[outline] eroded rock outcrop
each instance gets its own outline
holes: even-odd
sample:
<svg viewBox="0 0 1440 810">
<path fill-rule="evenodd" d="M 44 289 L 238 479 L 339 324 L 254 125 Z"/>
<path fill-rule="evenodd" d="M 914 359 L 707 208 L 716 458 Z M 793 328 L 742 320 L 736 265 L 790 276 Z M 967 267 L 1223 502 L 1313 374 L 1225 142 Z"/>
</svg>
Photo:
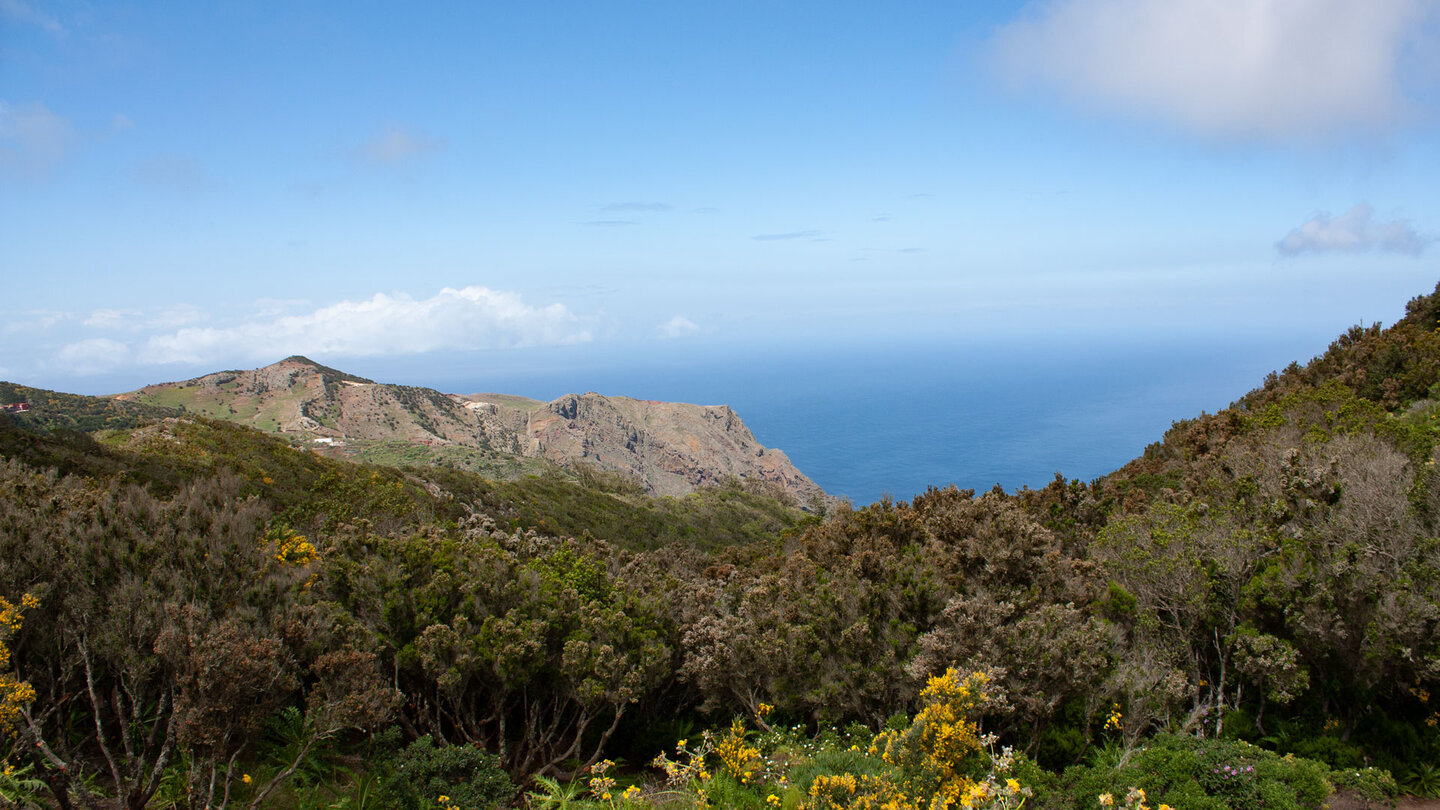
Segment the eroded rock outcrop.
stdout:
<svg viewBox="0 0 1440 810">
<path fill-rule="evenodd" d="M 807 507 L 829 500 L 820 488 L 794 466 L 783 452 L 762 446 L 731 407 L 658 402 L 590 393 L 565 395 L 549 403 L 503 394 L 448 395 L 431 389 L 378 383 L 317 364 L 303 357 L 292 357 L 259 369 L 219 372 L 186 381 L 153 385 L 117 398 L 184 408 L 205 416 L 243 422 L 259 429 L 333 441 L 400 441 L 430 445 L 456 445 L 516 456 L 545 459 L 563 467 L 584 465 L 633 477 L 650 495 L 680 495 L 733 478 L 770 482 Z"/>
</svg>

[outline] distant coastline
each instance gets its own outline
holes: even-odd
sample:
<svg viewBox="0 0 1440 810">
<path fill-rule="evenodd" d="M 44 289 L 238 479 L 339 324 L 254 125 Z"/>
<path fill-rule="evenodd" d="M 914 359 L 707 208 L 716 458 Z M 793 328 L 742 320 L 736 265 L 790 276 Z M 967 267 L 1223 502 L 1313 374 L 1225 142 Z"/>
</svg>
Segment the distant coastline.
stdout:
<svg viewBox="0 0 1440 810">
<path fill-rule="evenodd" d="M 453 391 L 501 389 L 542 399 L 571 388 L 666 401 L 730 404 L 764 445 L 785 451 L 797 467 L 828 492 L 863 506 L 883 496 L 906 500 L 932 486 L 954 485 L 984 491 L 998 484 L 1007 490 L 1043 486 L 1059 472 L 1068 479 L 1090 480 L 1116 469 L 1162 438 L 1173 421 L 1220 409 L 1262 382 L 1265 374 L 1298 357 L 1302 362 L 1326 347 L 1276 339 L 1275 346 L 1240 340 L 1223 343 L 1201 338 L 1169 345 L 1099 344 L 1014 346 L 1007 352 L 964 352 L 943 344 L 875 348 L 868 355 L 838 350 L 832 354 L 746 356 L 653 366 L 639 360 L 577 371 L 499 373 L 472 380 L 448 380 L 429 384 Z"/>
</svg>

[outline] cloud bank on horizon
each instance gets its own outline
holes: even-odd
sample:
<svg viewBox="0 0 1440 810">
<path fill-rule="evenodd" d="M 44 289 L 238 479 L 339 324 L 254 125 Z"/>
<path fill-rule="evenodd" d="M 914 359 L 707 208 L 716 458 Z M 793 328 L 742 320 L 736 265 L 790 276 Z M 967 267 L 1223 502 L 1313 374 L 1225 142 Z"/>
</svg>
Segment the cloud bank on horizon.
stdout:
<svg viewBox="0 0 1440 810">
<path fill-rule="evenodd" d="M 93 375 L 127 364 L 214 367 L 230 362 L 266 362 L 296 353 L 330 357 L 362 357 L 408 355 L 447 350 L 481 350 L 578 344 L 591 341 L 591 333 L 577 316 L 561 304 L 537 307 L 526 304 L 517 294 L 475 286 L 443 289 L 431 298 L 416 300 L 404 294 L 376 294 L 367 300 L 343 301 L 299 314 L 269 314 L 225 326 L 197 326 L 206 317 L 195 308 L 180 308 L 157 314 L 100 310 L 85 318 L 84 326 L 111 333 L 61 345 L 48 362 L 73 375 Z"/>
</svg>

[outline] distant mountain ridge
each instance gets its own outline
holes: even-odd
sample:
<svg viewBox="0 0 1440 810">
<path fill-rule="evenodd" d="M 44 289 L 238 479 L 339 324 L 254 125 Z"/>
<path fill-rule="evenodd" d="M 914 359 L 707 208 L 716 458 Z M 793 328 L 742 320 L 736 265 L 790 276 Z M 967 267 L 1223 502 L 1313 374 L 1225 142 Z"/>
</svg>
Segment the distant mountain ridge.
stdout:
<svg viewBox="0 0 1440 810">
<path fill-rule="evenodd" d="M 160 383 L 114 397 L 122 401 L 185 411 L 244 424 L 266 431 L 308 438 L 326 448 L 346 453 L 373 452 L 377 446 L 422 448 L 436 458 L 454 458 L 456 454 L 493 459 L 539 459 L 570 469 L 582 465 L 631 477 L 653 495 L 680 495 L 733 478 L 770 482 L 804 506 L 821 505 L 830 498 L 779 450 L 763 447 L 730 407 L 657 402 L 592 393 L 568 394 L 548 403 L 504 394 L 451 395 L 427 388 L 379 383 L 327 367 L 295 355 L 259 369 L 217 372 L 181 382 Z"/>
</svg>

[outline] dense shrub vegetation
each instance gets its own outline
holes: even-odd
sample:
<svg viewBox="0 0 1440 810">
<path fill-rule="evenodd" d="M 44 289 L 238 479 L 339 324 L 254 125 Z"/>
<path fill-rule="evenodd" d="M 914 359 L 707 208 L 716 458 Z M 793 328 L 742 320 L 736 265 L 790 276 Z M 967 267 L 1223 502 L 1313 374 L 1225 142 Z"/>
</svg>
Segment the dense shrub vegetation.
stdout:
<svg viewBox="0 0 1440 810">
<path fill-rule="evenodd" d="M 52 394 L 42 409 L 0 420 L 0 804 L 63 807 L 478 807 L 498 805 L 621 807 L 1035 807 L 1318 808 L 1336 788 L 1381 805 L 1400 791 L 1440 794 L 1440 475 L 1440 293 L 1415 300 L 1392 328 L 1354 328 L 1308 366 L 1293 365 L 1223 412 L 1178 423 L 1139 459 L 1097 482 L 1064 481 L 1012 494 L 944 490 L 810 519 L 763 491 L 732 484 L 685 499 L 649 500 L 616 479 L 488 481 L 455 470 L 379 468 L 327 460 L 239 426 Z"/>
</svg>

